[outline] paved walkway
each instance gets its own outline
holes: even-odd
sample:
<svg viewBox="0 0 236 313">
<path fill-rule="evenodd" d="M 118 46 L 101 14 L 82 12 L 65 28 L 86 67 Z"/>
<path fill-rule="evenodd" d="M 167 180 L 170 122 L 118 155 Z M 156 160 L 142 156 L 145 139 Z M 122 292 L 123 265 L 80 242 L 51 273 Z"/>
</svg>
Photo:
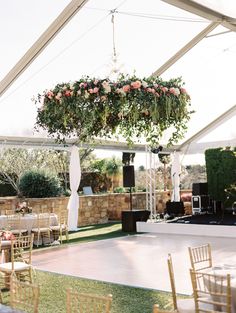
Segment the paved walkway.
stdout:
<svg viewBox="0 0 236 313">
<path fill-rule="evenodd" d="M 224 263 L 229 264 L 236 264 L 236 240 L 233 238 L 207 237 L 175 235 L 153 234 L 140 234 L 120 238 L 104 240 L 95 242 L 57 247 L 33 252 L 33 264 L 37 269 L 80 277 L 126 285 L 170 291 L 170 287 L 167 266 L 167 254 L 171 252 L 174 265 L 177 292 L 187 294 L 191 294 L 191 285 L 189 275 L 189 269 L 190 265 L 187 247 L 204 244 L 209 242 L 212 246 L 212 253 L 214 264 Z"/>
</svg>

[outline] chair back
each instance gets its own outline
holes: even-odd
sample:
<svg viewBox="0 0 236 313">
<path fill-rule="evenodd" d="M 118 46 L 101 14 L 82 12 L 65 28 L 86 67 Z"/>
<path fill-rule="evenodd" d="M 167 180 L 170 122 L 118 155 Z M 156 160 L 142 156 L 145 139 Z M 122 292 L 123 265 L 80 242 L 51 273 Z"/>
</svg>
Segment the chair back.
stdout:
<svg viewBox="0 0 236 313">
<path fill-rule="evenodd" d="M 177 313 L 177 311 L 172 311 L 160 310 L 158 305 L 156 304 L 154 304 L 153 309 L 153 313 L 172 313 L 176 312 Z"/>
<path fill-rule="evenodd" d="M 177 300 L 176 291 L 175 282 L 173 266 L 171 254 L 168 254 L 168 258 L 167 261 L 168 265 L 168 269 L 170 281 L 172 293 L 172 297 L 173 301 L 174 310 L 177 310 Z"/>
<path fill-rule="evenodd" d="M 193 294 L 195 303 L 195 309 L 196 313 L 203 312 L 220 312 L 231 313 L 231 295 L 230 274 L 223 275 L 219 275 L 209 274 L 204 272 L 196 271 L 190 269 L 190 273 L 193 290 Z"/>
<path fill-rule="evenodd" d="M 36 228 L 40 229 L 44 228 L 48 228 L 49 230 L 50 226 L 50 215 L 47 213 L 40 213 L 42 214 L 38 214 L 37 217 L 36 224 L 37 224 Z"/>
<path fill-rule="evenodd" d="M 88 294 L 83 293 L 79 293 L 75 291 L 72 291 L 72 289 L 68 289 L 67 292 L 67 306 L 66 313 L 110 313 L 111 309 L 112 297 L 112 295 L 104 296 Z"/>
<path fill-rule="evenodd" d="M 7 218 L 7 230 L 12 231 L 17 231 L 17 234 L 20 235 L 21 235 L 21 218 L 20 214 L 16 214 L 18 215 L 8 215 Z M 16 232 L 13 233 L 16 235 Z"/>
<path fill-rule="evenodd" d="M 33 241 L 34 235 L 32 234 L 30 235 L 17 237 L 17 238 L 11 240 L 11 254 L 12 270 L 14 270 L 14 262 L 23 262 L 29 264 L 31 264 L 32 250 L 33 245 Z"/>
<path fill-rule="evenodd" d="M 191 268 L 195 271 L 207 269 L 212 267 L 212 261 L 211 246 L 209 243 L 207 244 L 195 247 L 188 247 L 190 259 L 191 264 Z"/>
<path fill-rule="evenodd" d="M 18 281 L 14 273 L 11 275 L 10 292 L 10 304 L 12 308 L 28 312 L 37 313 L 38 313 L 39 297 L 39 287 L 40 286 L 29 283 Z"/>
<path fill-rule="evenodd" d="M 61 210 L 59 214 L 59 221 L 58 219 L 59 225 L 62 225 L 66 227 L 68 226 L 68 211 L 67 209 L 65 210 Z"/>
</svg>

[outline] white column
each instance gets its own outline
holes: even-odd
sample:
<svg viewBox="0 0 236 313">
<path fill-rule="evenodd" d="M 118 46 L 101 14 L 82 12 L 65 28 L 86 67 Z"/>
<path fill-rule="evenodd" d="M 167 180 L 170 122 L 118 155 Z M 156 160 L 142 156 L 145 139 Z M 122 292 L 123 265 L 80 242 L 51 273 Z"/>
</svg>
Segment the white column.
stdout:
<svg viewBox="0 0 236 313">
<path fill-rule="evenodd" d="M 71 195 L 68 204 L 67 208 L 68 210 L 68 225 L 69 231 L 77 230 L 78 213 L 79 205 L 79 197 L 77 191 L 78 190 L 81 178 L 81 171 L 80 164 L 79 151 L 77 147 L 76 146 L 72 146 L 71 151 L 70 164 L 69 168 L 70 184 Z"/>
<path fill-rule="evenodd" d="M 180 153 L 175 151 L 173 155 L 172 161 L 171 172 L 172 188 L 172 192 L 171 201 L 174 202 L 179 202 L 180 200 L 180 175 L 181 171 L 180 160 Z"/>
</svg>

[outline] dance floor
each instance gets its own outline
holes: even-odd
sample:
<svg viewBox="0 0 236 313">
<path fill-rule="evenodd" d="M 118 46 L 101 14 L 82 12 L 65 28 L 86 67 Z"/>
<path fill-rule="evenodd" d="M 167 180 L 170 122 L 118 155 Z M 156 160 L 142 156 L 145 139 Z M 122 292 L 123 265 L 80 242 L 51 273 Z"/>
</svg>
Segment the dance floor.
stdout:
<svg viewBox="0 0 236 313">
<path fill-rule="evenodd" d="M 170 291 L 169 279 L 167 265 L 167 254 L 171 252 L 173 260 L 177 289 L 177 293 L 192 294 L 189 272 L 190 265 L 188 251 L 187 247 L 210 243 L 212 247 L 212 253 L 214 264 L 236 264 L 236 247 L 234 238 L 209 237 L 178 235 L 155 234 L 147 233 L 145 234 L 138 234 L 130 236 L 81 244 L 76 244 L 51 248 L 43 250 L 34 251 L 33 256 L 33 264 L 37 269 L 96 280 L 159 290 Z"/>
</svg>

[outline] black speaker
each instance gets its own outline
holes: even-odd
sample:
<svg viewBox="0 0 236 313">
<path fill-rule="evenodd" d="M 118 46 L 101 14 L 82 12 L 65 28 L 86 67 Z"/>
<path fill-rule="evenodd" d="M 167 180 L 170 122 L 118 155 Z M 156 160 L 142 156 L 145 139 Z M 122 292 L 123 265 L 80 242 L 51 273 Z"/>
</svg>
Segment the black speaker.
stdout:
<svg viewBox="0 0 236 313">
<path fill-rule="evenodd" d="M 132 165 L 126 165 L 128 166 L 123 166 L 123 186 L 126 187 L 135 187 L 135 183 L 134 166 Z"/>
<path fill-rule="evenodd" d="M 184 215 L 185 212 L 184 207 L 184 203 L 182 201 L 178 202 L 173 202 L 167 201 L 166 204 L 166 210 L 167 214 L 172 215 Z"/>
<path fill-rule="evenodd" d="M 202 195 L 208 195 L 208 183 L 193 183 L 192 186 L 192 194 L 193 196 Z"/>
</svg>

